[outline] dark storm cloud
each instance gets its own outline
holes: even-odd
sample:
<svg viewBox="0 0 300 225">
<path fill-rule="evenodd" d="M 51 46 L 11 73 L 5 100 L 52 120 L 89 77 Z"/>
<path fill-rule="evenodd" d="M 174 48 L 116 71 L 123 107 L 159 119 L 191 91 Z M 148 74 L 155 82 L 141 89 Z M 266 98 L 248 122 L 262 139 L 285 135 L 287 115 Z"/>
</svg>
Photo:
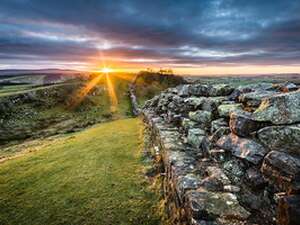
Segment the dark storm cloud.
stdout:
<svg viewBox="0 0 300 225">
<path fill-rule="evenodd" d="M 228 63 L 245 64 L 300 64 L 300 0 L 204 0 L 154 0 L 150 1 L 132 0 L 59 0 L 2 0 L 0 6 L 0 60 L 3 62 L 27 60 L 39 60 L 86 61 L 97 58 L 100 54 L 118 59 L 122 58 L 131 62 L 137 59 L 147 59 L 157 63 L 177 65 L 192 64 L 224 64 Z"/>
</svg>

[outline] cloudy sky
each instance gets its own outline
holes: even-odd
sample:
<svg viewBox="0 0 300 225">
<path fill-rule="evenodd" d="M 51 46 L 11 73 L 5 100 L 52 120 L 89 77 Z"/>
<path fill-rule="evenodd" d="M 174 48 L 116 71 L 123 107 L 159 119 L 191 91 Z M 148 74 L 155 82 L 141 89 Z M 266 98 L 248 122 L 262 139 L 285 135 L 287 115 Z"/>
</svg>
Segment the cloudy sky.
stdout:
<svg viewBox="0 0 300 225">
<path fill-rule="evenodd" d="M 0 0 L 0 69 L 43 68 L 64 68 L 88 70 L 95 70 L 105 65 L 118 69 L 129 70 L 139 70 L 147 67 L 156 68 L 164 67 L 173 68 L 177 73 L 196 74 L 238 73 L 242 74 L 253 73 L 263 73 L 300 72 L 300 0 L 125 0 Z"/>
</svg>

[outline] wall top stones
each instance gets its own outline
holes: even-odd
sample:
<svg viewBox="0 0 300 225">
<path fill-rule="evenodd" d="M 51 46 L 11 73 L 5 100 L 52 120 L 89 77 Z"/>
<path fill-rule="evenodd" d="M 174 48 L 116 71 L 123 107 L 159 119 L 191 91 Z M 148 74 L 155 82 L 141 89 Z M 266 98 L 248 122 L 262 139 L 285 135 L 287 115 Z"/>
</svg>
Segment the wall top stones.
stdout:
<svg viewBox="0 0 300 225">
<path fill-rule="evenodd" d="M 176 209 L 181 212 L 182 219 L 173 220 L 175 224 L 183 224 L 183 219 L 188 224 L 284 224 L 299 224 L 300 220 L 295 223 L 295 218 L 300 218 L 299 212 L 294 203 L 299 202 L 300 196 L 300 91 L 297 85 L 290 83 L 276 84 L 262 83 L 255 85 L 247 85 L 239 87 L 234 87 L 229 84 L 208 85 L 202 84 L 188 84 L 168 89 L 147 102 L 143 108 L 142 113 L 151 134 L 153 144 L 159 150 L 166 174 L 165 179 L 166 185 L 170 187 L 168 193 L 176 204 Z M 178 215 L 172 210 L 170 216 Z"/>
</svg>

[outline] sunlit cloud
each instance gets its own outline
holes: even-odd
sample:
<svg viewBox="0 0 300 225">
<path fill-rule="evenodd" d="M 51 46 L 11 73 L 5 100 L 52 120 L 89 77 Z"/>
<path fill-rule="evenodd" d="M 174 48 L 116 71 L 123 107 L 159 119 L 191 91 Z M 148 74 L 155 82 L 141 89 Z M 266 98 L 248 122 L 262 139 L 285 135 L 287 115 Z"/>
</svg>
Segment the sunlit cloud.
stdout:
<svg viewBox="0 0 300 225">
<path fill-rule="evenodd" d="M 260 68 L 266 65 L 275 67 L 270 71 L 282 71 L 282 68 L 293 68 L 293 72 L 299 72 L 300 50 L 299 36 L 300 32 L 300 2 L 291 0 L 283 1 L 274 1 L 268 0 L 261 3 L 257 1 L 235 1 L 211 0 L 197 1 L 197 0 L 174 2 L 155 0 L 150 2 L 132 0 L 109 2 L 101 0 L 92 0 L 88 3 L 76 0 L 72 1 L 61 0 L 62 4 L 57 4 L 53 1 L 48 0 L 42 1 L 31 0 L 23 1 L 12 0 L 1 2 L 0 11 L 0 64 L 1 68 L 13 69 L 18 68 L 54 68 L 59 67 L 86 70 L 93 70 L 105 66 L 100 63 L 104 61 L 112 65 L 105 65 L 126 70 L 137 70 L 149 67 L 170 67 L 179 68 L 180 73 L 192 73 L 187 68 L 192 68 L 193 74 L 207 72 L 213 73 L 216 67 L 222 68 L 230 66 L 237 72 L 242 66 L 248 66 Z"/>
</svg>

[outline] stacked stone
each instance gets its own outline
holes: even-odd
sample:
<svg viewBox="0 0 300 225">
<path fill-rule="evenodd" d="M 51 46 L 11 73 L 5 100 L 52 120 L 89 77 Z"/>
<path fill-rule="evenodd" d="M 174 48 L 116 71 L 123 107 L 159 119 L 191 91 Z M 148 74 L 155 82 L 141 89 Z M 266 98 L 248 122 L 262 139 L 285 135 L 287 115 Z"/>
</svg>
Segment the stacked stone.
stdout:
<svg viewBox="0 0 300 225">
<path fill-rule="evenodd" d="M 165 194 L 173 224 L 278 224 L 289 225 L 300 224 L 300 197 L 299 193 L 300 187 L 300 91 L 296 85 L 288 83 L 274 85 L 267 83 L 262 83 L 257 85 L 247 85 L 235 88 L 225 84 L 213 85 L 196 84 L 179 86 L 175 88 L 169 89 L 146 103 L 143 110 L 145 120 L 150 129 L 153 145 L 159 150 L 165 170 Z"/>
</svg>

